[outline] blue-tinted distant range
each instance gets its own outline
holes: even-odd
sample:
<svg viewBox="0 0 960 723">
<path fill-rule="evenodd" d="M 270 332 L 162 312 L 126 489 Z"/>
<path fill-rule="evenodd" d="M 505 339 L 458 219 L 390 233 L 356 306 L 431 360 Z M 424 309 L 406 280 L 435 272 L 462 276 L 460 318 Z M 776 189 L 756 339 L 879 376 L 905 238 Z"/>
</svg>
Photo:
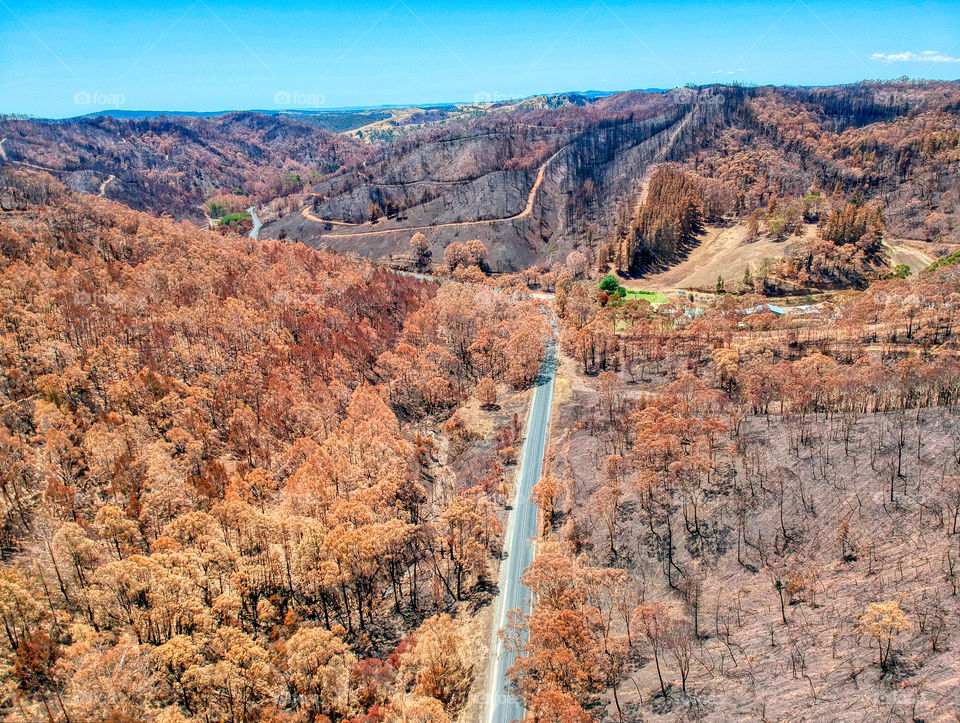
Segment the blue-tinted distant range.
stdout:
<svg viewBox="0 0 960 723">
<path fill-rule="evenodd" d="M 79 0 L 69 4 L 28 1 L 0 4 L 0 111 L 63 119 L 105 109 L 133 110 L 218 111 L 227 109 L 318 110 L 336 108 L 484 101 L 583 89 L 615 90 L 724 82 L 818 85 L 903 76 L 948 79 L 960 77 L 960 6 L 953 1 L 840 3 L 817 0 L 784 0 L 772 3 L 724 2 L 637 3 L 612 0 L 577 3 L 564 1 L 531 5 L 496 0 L 483 4 L 429 0 L 362 0 L 347 4 L 201 0 L 174 2 L 155 0 L 120 6 L 105 0 Z"/>
</svg>

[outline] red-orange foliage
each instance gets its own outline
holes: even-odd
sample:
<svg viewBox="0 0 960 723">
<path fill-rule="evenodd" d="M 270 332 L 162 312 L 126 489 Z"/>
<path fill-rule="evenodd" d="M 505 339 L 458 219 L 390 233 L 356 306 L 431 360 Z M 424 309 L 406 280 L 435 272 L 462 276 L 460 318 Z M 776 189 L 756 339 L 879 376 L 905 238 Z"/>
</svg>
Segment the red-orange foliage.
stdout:
<svg viewBox="0 0 960 723">
<path fill-rule="evenodd" d="M 107 710 L 104 695 L 133 718 L 151 718 L 162 702 L 218 720 L 244 721 L 289 715 L 365 715 L 367 711 L 413 709 L 454 714 L 462 704 L 472 661 L 460 661 L 441 676 L 432 664 L 449 653 L 423 643 L 397 680 L 368 666 L 354 672 L 356 656 L 386 653 L 383 630 L 414 629 L 422 619 L 470 596 L 500 549 L 499 474 L 459 494 L 456 484 L 439 495 L 428 432 L 471 394 L 480 378 L 524 385 L 536 377 L 544 352 L 547 325 L 539 306 L 493 289 L 427 283 L 303 247 L 224 236 L 131 211 L 109 200 L 75 196 L 45 176 L 18 172 L 2 175 L 2 194 L 20 208 L 0 215 L 0 307 L 3 319 L 0 442 L 3 547 L 12 552 L 34 532 L 46 564 L 42 578 L 20 577 L 0 569 L 0 611 L 9 637 L 5 660 L 21 651 L 24 685 L 44 691 L 23 704 L 34 713 L 62 691 L 86 718 Z M 144 666 L 136 675 L 116 669 L 114 682 L 88 694 L 91 670 L 112 656 Z M 70 643 L 64 680 L 47 680 L 56 648 L 37 638 Z M 429 629 L 456 641 L 459 622 L 446 618 Z M 276 708 L 284 688 L 298 696 Z M 362 696 L 344 689 L 352 674 Z"/>
</svg>

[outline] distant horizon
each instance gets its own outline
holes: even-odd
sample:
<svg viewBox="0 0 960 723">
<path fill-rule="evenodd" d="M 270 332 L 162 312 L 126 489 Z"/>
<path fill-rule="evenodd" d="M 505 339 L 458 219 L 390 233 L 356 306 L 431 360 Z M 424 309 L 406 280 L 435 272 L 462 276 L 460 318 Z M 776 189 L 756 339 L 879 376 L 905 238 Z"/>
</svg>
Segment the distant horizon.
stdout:
<svg viewBox="0 0 960 723">
<path fill-rule="evenodd" d="M 52 120 L 127 108 L 175 108 L 214 113 L 228 107 L 270 110 L 308 110 L 457 103 L 478 99 L 520 98 L 578 87 L 610 92 L 630 88 L 666 88 L 724 80 L 759 85 L 842 85 L 864 78 L 922 77 L 944 81 L 960 75 L 960 10 L 955 2 L 931 0 L 920 7 L 906 0 L 875 0 L 854 6 L 822 0 L 772 0 L 761 7 L 744 1 L 679 0 L 669 6 L 634 0 L 556 1 L 545 6 L 493 0 L 481 7 L 452 0 L 357 0 L 348 6 L 323 0 L 307 6 L 283 0 L 146 0 L 134 7 L 101 0 L 78 0 L 68 5 L 22 0 L 15 5 L 2 3 L 0 31 L 0 109 Z"/>
<path fill-rule="evenodd" d="M 102 108 L 72 115 L 56 116 L 46 116 L 0 110 L 0 116 L 23 116 L 26 120 L 49 121 L 58 121 L 109 115 L 115 111 L 122 117 L 133 117 L 143 114 L 183 116 L 202 116 L 211 117 L 233 113 L 258 113 L 276 115 L 317 115 L 408 108 L 423 108 L 492 103 L 517 102 L 537 97 L 554 97 L 568 95 L 592 95 L 596 98 L 607 97 L 622 93 L 666 93 L 682 88 L 703 88 L 715 86 L 757 88 L 818 88 L 887 83 L 960 83 L 960 78 L 899 77 L 863 79 L 842 83 L 813 84 L 809 83 L 751 83 L 736 81 L 718 81 L 700 84 L 690 83 L 681 86 L 665 87 L 628 88 L 612 90 L 599 90 L 595 89 L 550 91 L 538 92 L 528 95 L 486 101 L 480 100 L 457 100 L 320 107 L 308 108 L 289 108 L 243 107 L 206 109 L 182 108 Z"/>
</svg>

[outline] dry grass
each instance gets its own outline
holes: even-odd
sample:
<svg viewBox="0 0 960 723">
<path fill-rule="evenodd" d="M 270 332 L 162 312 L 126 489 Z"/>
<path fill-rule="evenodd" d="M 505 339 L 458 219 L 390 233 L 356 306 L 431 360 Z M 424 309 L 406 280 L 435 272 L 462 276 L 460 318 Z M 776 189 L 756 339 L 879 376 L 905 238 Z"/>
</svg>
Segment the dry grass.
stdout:
<svg viewBox="0 0 960 723">
<path fill-rule="evenodd" d="M 722 275 L 727 282 L 737 282 L 743 277 L 745 268 L 749 265 L 754 272 L 767 257 L 777 261 L 786 254 L 791 244 L 791 240 L 775 240 L 766 236 L 748 243 L 745 223 L 721 226 L 708 226 L 700 236 L 697 243 L 681 261 L 667 270 L 629 281 L 624 284 L 629 289 L 644 289 L 669 294 L 682 290 L 696 290 L 711 291 L 715 289 L 718 276 Z M 804 234 L 815 232 L 813 226 L 804 229 Z"/>
</svg>

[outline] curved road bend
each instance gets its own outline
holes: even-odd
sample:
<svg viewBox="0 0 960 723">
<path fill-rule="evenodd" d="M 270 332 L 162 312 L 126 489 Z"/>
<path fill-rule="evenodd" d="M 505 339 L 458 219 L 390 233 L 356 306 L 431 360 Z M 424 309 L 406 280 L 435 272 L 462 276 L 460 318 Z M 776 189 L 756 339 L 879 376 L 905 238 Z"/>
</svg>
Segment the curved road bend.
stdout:
<svg viewBox="0 0 960 723">
<path fill-rule="evenodd" d="M 249 233 L 249 237 L 257 241 L 262 222 L 256 214 L 254 205 L 247 210 L 251 217 L 253 225 L 251 232 Z"/>
<path fill-rule="evenodd" d="M 509 693 L 506 672 L 514 662 L 515 654 L 505 649 L 500 633 L 506 624 L 508 611 L 519 608 L 526 616 L 532 609 L 531 592 L 521 582 L 521 576 L 534 558 L 534 541 L 537 531 L 537 506 L 530 498 L 534 487 L 541 475 L 549 424 L 557 365 L 557 342 L 555 337 L 548 342 L 547 351 L 528 417 L 521 467 L 518 471 L 512 512 L 509 516 L 503 548 L 507 556 L 500 568 L 499 588 L 488 665 L 485 722 L 490 723 L 506 723 L 523 718 L 524 710 L 521 701 Z M 520 633 L 526 640 L 526 629 Z"/>
</svg>

